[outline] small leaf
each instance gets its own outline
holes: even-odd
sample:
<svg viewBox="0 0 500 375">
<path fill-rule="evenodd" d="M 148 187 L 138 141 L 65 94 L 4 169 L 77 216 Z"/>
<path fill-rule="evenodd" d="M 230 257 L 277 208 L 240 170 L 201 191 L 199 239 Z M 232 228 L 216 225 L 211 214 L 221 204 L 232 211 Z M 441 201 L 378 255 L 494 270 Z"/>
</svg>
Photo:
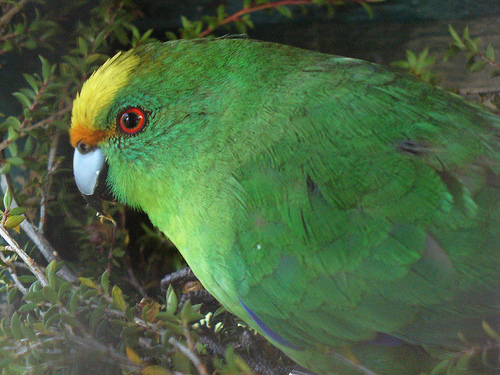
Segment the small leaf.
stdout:
<svg viewBox="0 0 500 375">
<path fill-rule="evenodd" d="M 24 107 L 29 108 L 31 107 L 32 103 L 32 102 L 27 96 L 20 92 L 14 92 L 12 95 L 18 99 L 18 100 Z"/>
<path fill-rule="evenodd" d="M 34 291 L 27 291 L 29 292 L 25 295 L 24 295 L 23 299 L 27 301 L 31 301 L 35 303 L 38 303 L 45 302 L 45 298 L 44 294 L 42 290 L 38 290 Z"/>
<path fill-rule="evenodd" d="M 34 91 L 36 93 L 38 93 L 39 87 L 39 86 L 36 80 L 33 76 L 27 74 L 23 74 L 23 75 L 25 79 Z"/>
<path fill-rule="evenodd" d="M 43 292 L 45 297 L 48 302 L 54 305 L 58 303 L 59 301 L 57 295 L 57 294 L 54 288 L 50 286 L 47 286 L 43 287 Z"/>
<path fill-rule="evenodd" d="M 1 127 L 5 129 L 12 128 L 15 130 L 19 130 L 21 123 L 18 118 L 17 118 L 13 116 L 9 116 L 4 122 Z"/>
<path fill-rule="evenodd" d="M 491 338 L 496 341 L 500 341 L 500 337 L 498 333 L 485 321 L 483 319 L 482 323 L 482 327 L 485 333 Z"/>
<path fill-rule="evenodd" d="M 138 353 L 131 348 L 127 345 L 126 348 L 126 354 L 129 360 L 138 365 L 142 365 L 143 363 L 143 362 L 141 358 Z"/>
<path fill-rule="evenodd" d="M 17 143 L 13 142 L 12 142 L 8 145 L 8 149 L 11 155 L 13 156 L 17 156 L 18 152 L 18 148 Z"/>
<path fill-rule="evenodd" d="M 82 277 L 79 277 L 79 281 L 82 282 L 80 283 L 86 286 L 94 289 L 98 289 L 98 286 L 90 279 Z"/>
<path fill-rule="evenodd" d="M 42 65 L 42 77 L 44 82 L 47 82 L 49 79 L 52 73 L 53 69 L 50 64 L 49 61 L 40 55 L 39 55 Z"/>
<path fill-rule="evenodd" d="M 285 6 L 279 6 L 275 9 L 285 17 L 291 19 L 292 17 L 292 13 L 289 7 Z"/>
<path fill-rule="evenodd" d="M 46 311 L 43 317 L 43 322 L 46 328 L 47 328 L 50 326 L 49 321 L 50 318 L 55 317 L 53 316 L 59 317 L 59 309 L 57 306 L 53 305 Z M 54 322 L 54 320 L 51 320 L 50 323 Z"/>
<path fill-rule="evenodd" d="M 24 160 L 20 157 L 16 156 L 12 157 L 10 157 L 5 160 L 12 165 L 17 166 L 23 165 L 24 164 Z"/>
<path fill-rule="evenodd" d="M 16 298 L 18 294 L 18 289 L 14 287 L 15 288 L 11 288 L 8 294 L 7 299 L 8 303 L 11 304 L 13 303 Z"/>
<path fill-rule="evenodd" d="M 465 48 L 465 46 L 455 30 L 452 26 L 453 25 L 449 24 L 449 32 L 450 34 L 457 44 L 455 44 L 459 47 L 461 47 Z"/>
<path fill-rule="evenodd" d="M 71 316 L 66 314 L 61 314 L 60 318 L 62 322 L 69 325 L 70 326 L 76 328 L 74 327 L 79 327 L 80 324 L 78 320 Z"/>
<path fill-rule="evenodd" d="M 23 324 L 22 323 L 21 328 L 23 335 L 23 337 L 28 339 L 28 340 L 32 342 L 36 342 L 39 341 L 37 336 L 32 328 L 27 324 Z"/>
<path fill-rule="evenodd" d="M 490 42 L 487 47 L 485 54 L 486 57 L 489 61 L 493 62 L 495 59 L 495 53 L 493 48 L 491 42 Z"/>
<path fill-rule="evenodd" d="M 9 163 L 5 163 L 2 167 L 1 171 L 0 172 L 2 174 L 7 174 L 11 172 L 11 164 Z"/>
<path fill-rule="evenodd" d="M 54 259 L 54 261 L 50 262 L 48 266 L 46 268 L 46 275 L 48 282 L 49 286 L 53 288 L 55 291 L 56 287 L 56 273 L 57 263 Z"/>
<path fill-rule="evenodd" d="M 123 249 L 119 248 L 116 248 L 112 250 L 112 253 L 114 257 L 118 257 L 119 258 L 124 256 L 125 255 L 125 251 Z"/>
<path fill-rule="evenodd" d="M 173 315 L 176 311 L 178 306 L 178 301 L 177 296 L 174 289 L 171 284 L 168 286 L 166 297 L 166 313 Z"/>
<path fill-rule="evenodd" d="M 102 274 L 101 279 L 101 285 L 103 289 L 104 293 L 109 294 L 109 274 L 107 270 Z"/>
<path fill-rule="evenodd" d="M 30 284 L 36 281 L 37 280 L 36 277 L 30 274 L 31 275 L 22 275 L 18 277 L 18 280 L 23 283 L 30 283 Z M 13 208 L 10 212 L 14 211 L 14 209 Z"/>
<path fill-rule="evenodd" d="M 10 188 L 7 188 L 7 189 L 4 195 L 3 199 L 4 209 L 7 210 L 9 209 L 11 204 L 12 204 L 12 194 Z"/>
<path fill-rule="evenodd" d="M 8 135 L 7 139 L 12 142 L 16 141 L 20 136 L 19 132 L 13 127 L 9 127 L 8 130 Z"/>
<path fill-rule="evenodd" d="M 189 323 L 197 321 L 204 318 L 204 315 L 195 310 L 195 307 L 192 305 L 190 300 L 188 300 L 183 306 L 180 312 L 181 317 L 184 322 Z"/>
<path fill-rule="evenodd" d="M 74 315 L 78 307 L 79 299 L 79 294 L 76 292 L 74 292 L 71 297 L 70 299 L 69 306 L 70 312 Z"/>
<path fill-rule="evenodd" d="M 9 216 L 6 221 L 5 224 L 5 228 L 9 229 L 13 229 L 23 222 L 25 220 L 25 216 L 15 215 L 13 216 Z"/>
<path fill-rule="evenodd" d="M 473 73 L 476 72 L 480 71 L 486 67 L 487 63 L 487 61 L 481 60 L 480 61 L 476 61 L 469 66 L 468 67 L 469 72 Z"/>
<path fill-rule="evenodd" d="M 105 305 L 101 303 L 92 311 L 89 324 L 90 328 L 95 335 L 95 330 L 99 323 L 103 318 L 103 314 L 105 310 L 106 306 Z"/>
<path fill-rule="evenodd" d="M 11 317 L 11 323 L 10 328 L 13 336 L 16 340 L 20 340 L 24 337 L 23 336 L 21 329 L 21 321 L 18 313 L 14 312 Z"/>
<path fill-rule="evenodd" d="M 85 56 L 88 54 L 88 48 L 87 44 L 83 38 L 78 36 L 77 41 L 81 53 L 84 57 Z"/>
<path fill-rule="evenodd" d="M 9 210 L 9 215 L 21 215 L 25 213 L 26 209 L 22 207 L 15 207 Z"/>
<path fill-rule="evenodd" d="M 33 310 L 37 307 L 38 307 L 38 304 L 33 302 L 29 302 L 21 306 L 18 310 L 20 312 L 29 312 Z"/>
<path fill-rule="evenodd" d="M 141 372 L 141 375 L 171 375 L 172 373 L 163 367 L 156 365 L 151 365 L 153 366 L 148 366 L 144 368 Z"/>
<path fill-rule="evenodd" d="M 118 310 L 125 312 L 127 306 L 125 301 L 123 297 L 123 293 L 119 287 L 115 285 L 112 289 L 112 295 L 113 303 Z"/>
</svg>

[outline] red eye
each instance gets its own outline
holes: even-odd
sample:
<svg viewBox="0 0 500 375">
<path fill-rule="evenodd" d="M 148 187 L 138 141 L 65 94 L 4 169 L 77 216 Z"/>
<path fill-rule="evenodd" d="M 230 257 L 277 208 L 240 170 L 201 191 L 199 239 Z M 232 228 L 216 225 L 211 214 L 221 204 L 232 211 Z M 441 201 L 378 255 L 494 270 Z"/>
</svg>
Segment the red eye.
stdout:
<svg viewBox="0 0 500 375">
<path fill-rule="evenodd" d="M 146 113 L 140 108 L 136 107 L 132 107 L 125 110 L 118 116 L 118 125 L 122 131 L 128 134 L 133 134 L 137 133 L 143 129 L 146 124 L 147 120 Z"/>
</svg>

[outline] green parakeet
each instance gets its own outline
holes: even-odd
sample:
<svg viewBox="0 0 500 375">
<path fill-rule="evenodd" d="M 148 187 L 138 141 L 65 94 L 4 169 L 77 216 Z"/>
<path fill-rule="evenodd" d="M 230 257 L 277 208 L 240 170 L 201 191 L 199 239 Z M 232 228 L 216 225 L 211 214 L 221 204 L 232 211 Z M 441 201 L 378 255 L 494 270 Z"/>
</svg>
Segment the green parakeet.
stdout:
<svg viewBox="0 0 500 375">
<path fill-rule="evenodd" d="M 91 205 L 99 209 L 101 199 L 112 194 L 118 201 L 147 212 L 152 222 L 174 242 L 200 281 L 227 309 L 239 316 L 298 363 L 319 374 L 355 375 L 362 374 L 396 375 L 428 373 L 438 365 L 452 374 L 499 374 L 498 345 L 491 331 L 500 331 L 500 118 L 464 101 L 460 97 L 368 62 L 245 39 L 217 39 L 148 44 L 113 57 L 88 79 L 74 103 L 70 136 L 75 149 L 74 162 L 76 183 Z"/>
</svg>

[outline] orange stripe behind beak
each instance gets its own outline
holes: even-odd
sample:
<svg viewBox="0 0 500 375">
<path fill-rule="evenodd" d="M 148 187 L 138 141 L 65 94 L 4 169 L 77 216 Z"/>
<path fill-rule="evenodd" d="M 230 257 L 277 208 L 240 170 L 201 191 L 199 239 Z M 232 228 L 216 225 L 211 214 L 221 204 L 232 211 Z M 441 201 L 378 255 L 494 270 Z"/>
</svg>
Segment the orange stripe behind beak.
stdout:
<svg viewBox="0 0 500 375">
<path fill-rule="evenodd" d="M 114 132 L 111 130 L 92 130 L 85 126 L 76 124 L 78 125 L 72 125 L 70 131 L 70 141 L 72 146 L 75 147 L 80 141 L 91 147 L 95 146 L 99 143 L 104 139 L 110 137 Z"/>
</svg>

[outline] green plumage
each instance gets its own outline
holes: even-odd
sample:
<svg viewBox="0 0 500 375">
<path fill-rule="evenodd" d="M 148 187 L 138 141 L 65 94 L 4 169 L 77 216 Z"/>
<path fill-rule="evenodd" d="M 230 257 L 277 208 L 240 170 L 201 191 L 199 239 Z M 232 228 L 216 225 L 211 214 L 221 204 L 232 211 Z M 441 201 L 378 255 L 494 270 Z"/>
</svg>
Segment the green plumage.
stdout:
<svg viewBox="0 0 500 375">
<path fill-rule="evenodd" d="M 134 135 L 117 133 L 99 143 L 109 165 L 108 182 L 119 201 L 142 209 L 177 246 L 204 286 L 228 309 L 268 336 L 295 361 L 317 373 L 340 374 L 419 375 L 445 360 L 452 374 L 497 374 L 482 354 L 492 351 L 486 344 L 492 341 L 482 328 L 483 320 L 500 333 L 500 119 L 444 91 L 370 63 L 244 39 L 218 39 L 175 42 L 142 46 L 118 58 L 140 57 L 140 63 L 130 71 L 128 81 L 100 113 L 94 125 L 99 129 L 115 129 L 117 116 L 123 108 L 137 106 L 149 113 L 146 129 Z M 459 362 L 469 354 L 472 360 Z"/>
</svg>

